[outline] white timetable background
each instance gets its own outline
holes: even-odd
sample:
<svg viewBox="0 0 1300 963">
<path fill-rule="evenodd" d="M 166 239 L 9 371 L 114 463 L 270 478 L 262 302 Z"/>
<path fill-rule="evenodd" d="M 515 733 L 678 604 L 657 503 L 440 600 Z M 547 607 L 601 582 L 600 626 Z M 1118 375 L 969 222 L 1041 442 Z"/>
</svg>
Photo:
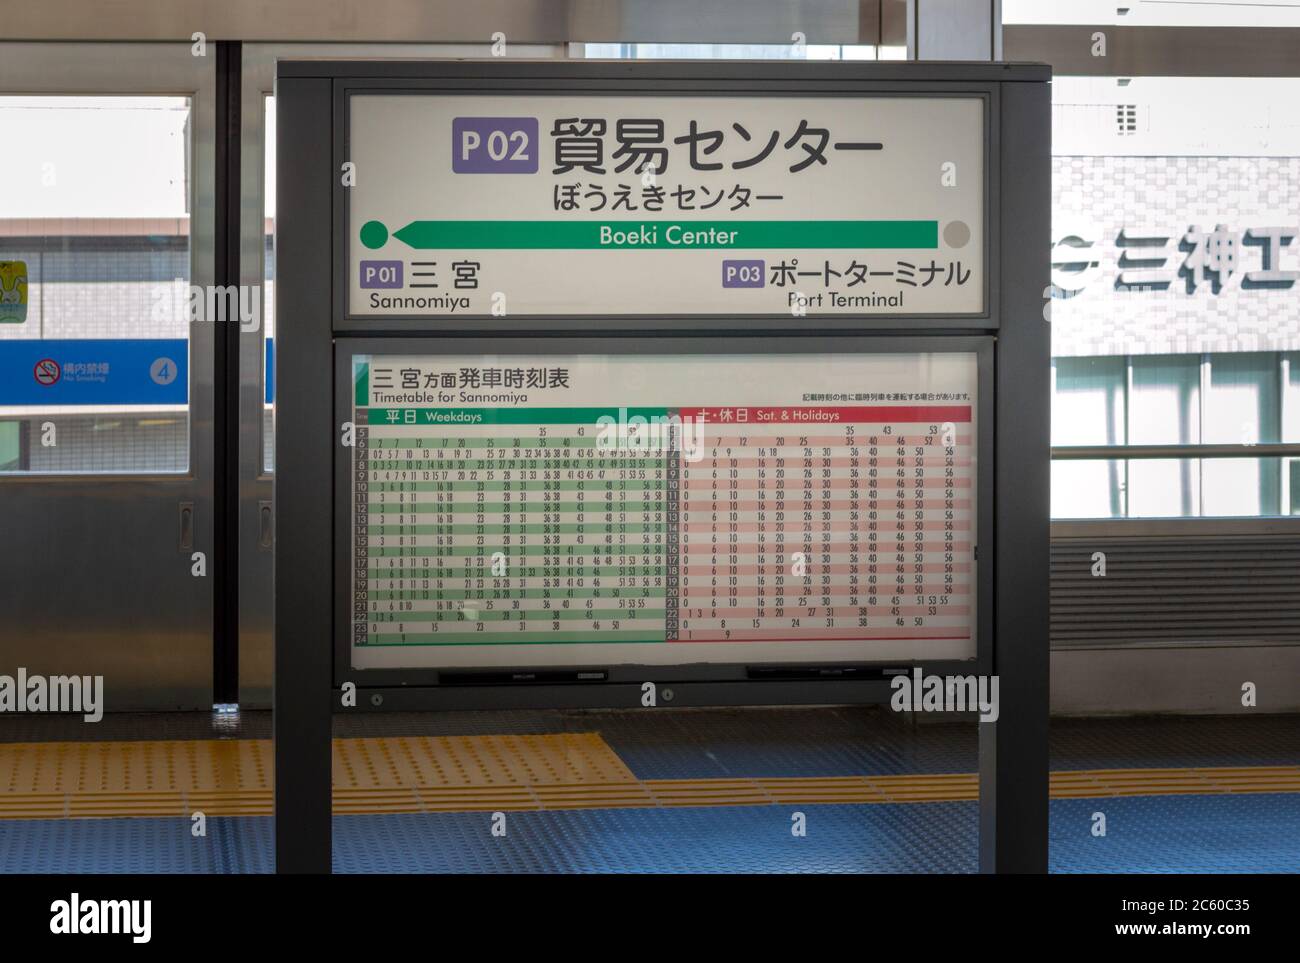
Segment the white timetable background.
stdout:
<svg viewBox="0 0 1300 963">
<path fill-rule="evenodd" d="M 969 352 L 810 355 L 354 356 L 353 373 L 366 372 L 353 411 L 359 434 L 352 472 L 353 634 L 351 661 L 355 669 L 718 663 L 840 663 L 861 661 L 967 659 L 975 656 L 976 356 Z M 617 417 L 624 407 L 701 415 L 698 460 L 592 449 L 599 413 Z M 466 386 L 492 370 L 525 387 Z M 505 578 L 491 575 L 491 555 L 499 550 L 511 558 Z M 806 553 L 806 575 L 791 574 L 794 552 Z M 529 372 L 540 372 L 547 387 L 528 388 Z"/>
</svg>

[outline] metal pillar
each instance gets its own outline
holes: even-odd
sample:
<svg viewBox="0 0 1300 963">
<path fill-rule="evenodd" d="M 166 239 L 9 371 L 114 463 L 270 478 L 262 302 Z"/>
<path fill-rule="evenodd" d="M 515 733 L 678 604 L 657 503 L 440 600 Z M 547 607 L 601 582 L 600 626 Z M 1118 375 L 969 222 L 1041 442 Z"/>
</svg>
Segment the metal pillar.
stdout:
<svg viewBox="0 0 1300 963">
<path fill-rule="evenodd" d="M 275 500 L 275 640 L 274 716 L 276 867 L 279 873 L 328 873 L 331 868 L 331 750 L 332 726 L 331 607 L 322 593 L 331 583 L 333 488 L 317 467 L 331 463 L 332 445 L 340 443 L 327 395 L 332 361 L 330 278 L 319 269 L 330 263 L 332 122 L 329 80 L 294 77 L 278 82 L 278 208 L 292 215 L 276 218 L 277 302 L 293 309 L 277 313 L 275 365 L 277 414 Z"/>
<path fill-rule="evenodd" d="M 995 470 L 999 492 L 1014 483 L 1017 497 L 1000 499 L 995 509 L 996 579 L 994 625 L 994 672 L 999 676 L 999 719 L 980 726 L 980 867 L 982 872 L 1041 873 L 1047 870 L 1048 799 L 1049 653 L 1048 626 L 1050 424 L 1042 413 L 1050 410 L 1050 326 L 1043 316 L 1049 271 L 1050 197 L 1050 87 L 1044 84 L 1003 84 L 1003 113 L 1030 121 L 1004 125 L 1001 132 L 1002 189 L 998 216 L 1004 235 L 1000 265 L 1002 316 L 996 355 L 996 406 Z"/>
</svg>

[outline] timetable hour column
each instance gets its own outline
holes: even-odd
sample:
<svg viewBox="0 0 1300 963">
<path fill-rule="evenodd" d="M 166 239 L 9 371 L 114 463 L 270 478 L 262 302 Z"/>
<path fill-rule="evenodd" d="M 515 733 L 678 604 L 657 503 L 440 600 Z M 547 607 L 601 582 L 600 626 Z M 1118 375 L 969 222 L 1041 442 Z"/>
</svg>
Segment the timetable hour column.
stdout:
<svg viewBox="0 0 1300 963">
<path fill-rule="evenodd" d="M 722 440 L 714 435 L 717 421 L 714 417 L 708 426 L 710 445 L 705 449 L 702 436 L 696 446 L 699 456 L 681 467 L 680 496 L 681 555 L 679 564 L 680 598 L 679 640 L 687 641 L 716 632 L 728 635 L 727 611 L 719 612 L 727 603 L 720 595 L 719 567 L 726 568 L 725 562 L 720 563 L 719 542 L 719 500 L 730 498 L 725 488 L 719 486 L 719 469 L 725 474 L 726 455 L 720 446 Z M 704 425 L 706 412 L 702 410 L 696 415 Z M 724 541 L 722 556 L 725 560 L 727 549 Z M 727 577 L 724 572 L 722 583 L 724 588 Z"/>
<path fill-rule="evenodd" d="M 944 553 L 941 603 L 947 604 L 953 596 L 955 584 L 954 578 L 957 544 L 956 527 L 958 451 L 955 438 L 941 438 L 943 455 L 943 549 Z M 963 461 L 968 471 L 971 464 L 970 451 L 974 438 L 967 443 Z M 968 517 L 973 508 L 972 504 L 968 509 Z"/>
<path fill-rule="evenodd" d="M 891 490 L 893 496 L 888 503 L 893 507 L 893 522 L 892 529 L 893 539 L 894 577 L 892 585 L 891 612 L 897 626 L 903 626 L 901 607 L 907 591 L 907 496 L 908 492 L 906 435 L 896 431 L 896 425 L 887 425 L 882 429 L 886 435 L 892 436 L 887 443 L 887 450 L 891 456 L 885 462 L 890 468 L 895 480 Z"/>
<path fill-rule="evenodd" d="M 912 530 L 913 589 L 916 595 L 916 607 L 925 606 L 927 584 L 925 575 L 927 547 L 926 534 L 928 519 L 932 513 L 928 512 L 925 499 L 927 483 L 926 453 L 929 446 L 933 444 L 933 435 L 927 435 L 920 439 L 909 439 L 908 472 L 911 476 L 912 508 L 910 523 Z M 923 621 L 924 616 L 916 616 L 916 621 Z"/>
<path fill-rule="evenodd" d="M 735 446 L 727 446 L 723 452 L 723 467 L 726 501 L 726 510 L 723 528 L 725 536 L 726 562 L 723 587 L 725 591 L 724 607 L 727 611 L 723 621 L 729 616 L 733 621 L 729 624 L 736 625 L 742 603 L 739 592 L 739 580 L 741 560 L 740 517 L 741 497 L 739 463 L 739 456 L 745 449 L 748 439 L 739 437 Z"/>
<path fill-rule="evenodd" d="M 847 424 L 845 428 L 844 443 L 848 450 L 849 484 L 848 494 L 849 498 L 848 534 L 849 564 L 848 574 L 849 590 L 848 603 L 859 627 L 864 627 L 869 615 L 861 602 L 862 538 L 863 503 L 862 498 L 863 489 L 868 488 L 863 482 L 863 450 L 854 424 Z"/>
<path fill-rule="evenodd" d="M 353 592 L 354 596 L 353 617 L 353 646 L 366 644 L 368 631 L 369 583 L 368 577 L 369 557 L 369 540 L 368 536 L 369 516 L 369 428 L 360 420 L 366 411 L 358 411 L 354 435 L 353 514 L 354 521 L 353 544 Z"/>
<path fill-rule="evenodd" d="M 669 420 L 668 425 L 668 441 L 665 463 L 666 488 L 664 494 L 664 552 L 665 564 L 664 579 L 665 601 L 665 641 L 676 641 L 679 636 L 680 562 L 680 525 L 681 457 L 682 441 L 680 420 Z"/>
</svg>

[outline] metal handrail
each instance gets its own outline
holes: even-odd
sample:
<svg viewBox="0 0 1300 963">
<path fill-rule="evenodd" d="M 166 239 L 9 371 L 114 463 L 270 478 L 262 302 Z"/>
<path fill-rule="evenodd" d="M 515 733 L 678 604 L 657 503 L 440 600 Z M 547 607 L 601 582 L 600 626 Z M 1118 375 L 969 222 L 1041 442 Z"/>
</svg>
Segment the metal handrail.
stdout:
<svg viewBox="0 0 1300 963">
<path fill-rule="evenodd" d="M 1200 444 L 1053 446 L 1051 450 L 1051 460 L 1124 460 L 1190 458 L 1235 458 L 1300 457 L 1300 443 L 1262 443 L 1258 444 Z"/>
</svg>

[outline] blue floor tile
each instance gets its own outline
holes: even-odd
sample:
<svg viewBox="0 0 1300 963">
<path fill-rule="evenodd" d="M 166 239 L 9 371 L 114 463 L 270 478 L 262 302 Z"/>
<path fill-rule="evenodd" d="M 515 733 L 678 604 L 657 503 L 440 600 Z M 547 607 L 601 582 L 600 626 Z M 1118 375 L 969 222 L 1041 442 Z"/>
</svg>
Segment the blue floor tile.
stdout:
<svg viewBox="0 0 1300 963">
<path fill-rule="evenodd" d="M 1055 800 L 1051 802 L 1050 866 L 1051 872 L 1220 873 L 1300 873 L 1300 794 L 1249 794 L 1229 796 L 1166 796 Z M 1105 814 L 1106 837 L 1093 837 L 1091 829 L 1096 811 Z"/>
<path fill-rule="evenodd" d="M 208 817 L 205 837 L 193 837 L 189 818 L 162 818 L 137 818 L 0 821 L 0 872 L 9 873 L 196 873 L 269 872 L 273 870 L 273 820 L 268 817 Z"/>
<path fill-rule="evenodd" d="M 936 803 L 923 806 L 886 806 L 728 807 L 685 809 L 630 809 L 508 813 L 506 837 L 491 837 L 489 814 L 394 815 L 335 818 L 335 872 L 728 873 L 909 872 L 973 872 L 976 867 L 976 807 L 967 803 Z M 791 813 L 805 813 L 807 836 L 793 837 Z"/>
<path fill-rule="evenodd" d="M 437 873 L 741 873 L 969 873 L 977 869 L 977 803 L 959 803 L 586 810 L 509 813 L 506 837 L 491 836 L 489 813 L 462 813 L 341 816 L 334 819 L 334 869 L 341 873 L 414 872 Z M 1060 873 L 1096 872 L 1201 873 L 1300 872 L 1300 794 L 1169 796 L 1052 801 L 1050 812 L 1050 871 Z M 7 873 L 256 873 L 273 869 L 273 821 L 268 817 L 212 817 L 205 837 L 191 837 L 188 819 L 0 820 L 0 871 Z M 807 815 L 807 837 L 791 835 L 791 813 L 797 810 Z M 1091 835 L 1092 813 L 1106 814 L 1106 837 Z"/>
</svg>

